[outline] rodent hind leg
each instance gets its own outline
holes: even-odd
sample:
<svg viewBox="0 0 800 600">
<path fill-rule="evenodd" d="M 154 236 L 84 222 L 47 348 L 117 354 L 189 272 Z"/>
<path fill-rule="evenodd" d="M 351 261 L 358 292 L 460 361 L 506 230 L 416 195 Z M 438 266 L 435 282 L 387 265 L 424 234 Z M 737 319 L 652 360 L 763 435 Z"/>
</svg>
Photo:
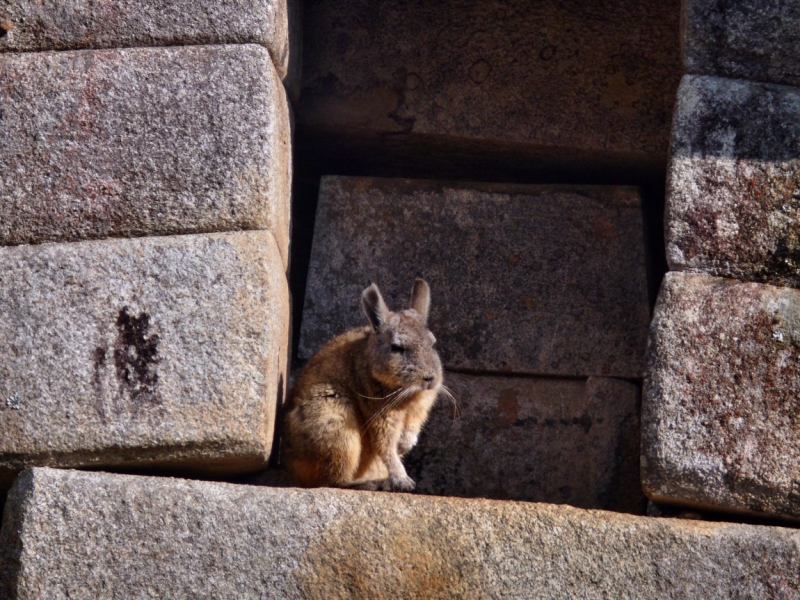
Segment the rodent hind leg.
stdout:
<svg viewBox="0 0 800 600">
<path fill-rule="evenodd" d="M 391 482 L 388 476 L 388 471 L 382 459 L 371 451 L 369 444 L 365 444 L 362 453 L 361 462 L 354 482 L 346 487 L 349 489 L 375 491 L 392 491 L 392 487 Z"/>
<path fill-rule="evenodd" d="M 288 417 L 290 438 L 289 469 L 303 485 L 311 487 L 324 486 L 345 487 L 355 482 L 361 460 L 362 444 L 357 421 L 353 412 L 346 402 L 331 393 L 320 399 L 312 397 L 308 401 L 291 412 Z"/>
<path fill-rule="evenodd" d="M 372 491 L 394 491 L 391 482 L 387 477 L 383 479 L 370 480 L 351 484 L 345 487 L 348 488 L 346 489 Z"/>
</svg>

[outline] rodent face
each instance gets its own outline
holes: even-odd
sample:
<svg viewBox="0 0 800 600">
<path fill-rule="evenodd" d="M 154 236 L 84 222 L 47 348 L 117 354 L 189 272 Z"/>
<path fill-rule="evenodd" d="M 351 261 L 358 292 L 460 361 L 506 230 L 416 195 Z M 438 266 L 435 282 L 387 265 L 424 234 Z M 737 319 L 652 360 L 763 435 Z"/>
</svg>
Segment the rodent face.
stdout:
<svg viewBox="0 0 800 600">
<path fill-rule="evenodd" d="M 393 389 L 402 387 L 418 390 L 436 390 L 442 385 L 442 368 L 440 359 L 434 347 L 436 340 L 419 315 L 415 310 L 405 310 L 397 313 L 389 313 L 389 317 L 382 325 L 379 330 L 373 333 L 370 346 L 373 376 L 385 386 Z"/>
</svg>

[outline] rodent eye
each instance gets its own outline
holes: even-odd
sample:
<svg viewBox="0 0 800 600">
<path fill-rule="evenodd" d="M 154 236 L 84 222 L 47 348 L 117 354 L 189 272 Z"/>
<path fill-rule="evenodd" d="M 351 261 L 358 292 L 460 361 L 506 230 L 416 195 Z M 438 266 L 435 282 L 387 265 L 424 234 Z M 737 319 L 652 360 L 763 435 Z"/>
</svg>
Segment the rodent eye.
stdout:
<svg viewBox="0 0 800 600">
<path fill-rule="evenodd" d="M 391 352 L 395 353 L 399 353 L 401 354 L 405 352 L 405 348 L 404 347 L 397 344 L 391 344 Z"/>
</svg>

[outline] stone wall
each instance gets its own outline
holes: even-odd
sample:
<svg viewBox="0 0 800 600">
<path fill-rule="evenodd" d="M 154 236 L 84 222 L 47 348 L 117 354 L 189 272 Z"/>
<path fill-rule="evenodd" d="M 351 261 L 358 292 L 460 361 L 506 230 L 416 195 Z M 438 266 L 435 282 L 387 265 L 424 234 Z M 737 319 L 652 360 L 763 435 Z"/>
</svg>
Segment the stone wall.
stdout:
<svg viewBox="0 0 800 600">
<path fill-rule="evenodd" d="M 664 282 L 652 325 L 643 411 L 643 482 L 646 493 L 655 501 L 800 518 L 800 460 L 796 452 L 800 405 L 796 387 L 799 343 L 796 289 L 799 281 L 797 219 L 800 204 L 800 134 L 797 123 L 800 65 L 792 40 L 797 38 L 798 11 L 792 3 L 736 1 L 722 4 L 701 0 L 687 0 L 685 7 L 684 61 L 687 72 L 680 86 L 673 127 L 666 212 L 667 255 L 672 271 Z"/>
<path fill-rule="evenodd" d="M 366 323 L 357 300 L 368 283 L 377 282 L 392 306 L 405 307 L 414 277 L 423 276 L 432 288 L 431 324 L 446 369 L 474 374 L 465 378 L 449 373 L 444 377 L 459 405 L 451 411 L 444 396 L 408 461 L 420 480 L 420 491 L 435 494 L 564 502 L 583 507 L 643 511 L 643 499 L 638 483 L 638 386 L 623 380 L 642 377 L 649 308 L 647 295 L 640 197 L 637 188 L 606 186 L 535 186 L 369 178 L 325 177 L 322 182 L 299 347 L 300 358 L 308 359 L 332 336 Z M 560 468 L 566 455 L 574 453 L 568 470 Z"/>
<path fill-rule="evenodd" d="M 234 2 L 207 7 L 197 2 L 16 2 L 0 7 L 0 115 L 5 133 L 0 148 L 0 342 L 0 478 L 5 492 L 14 474 L 31 465 L 165 469 L 212 477 L 262 469 L 272 450 L 276 407 L 286 394 L 290 316 L 288 284 L 291 168 L 291 122 L 284 81 L 291 82 L 297 48 L 289 42 L 289 8 L 285 2 Z"/>
<path fill-rule="evenodd" d="M 0 5 L 0 430 L 0 499 L 10 490 L 0 529 L 0 598 L 168 597 L 173 598 L 714 597 L 793 598 L 800 594 L 798 532 L 782 526 L 800 517 L 798 368 L 800 333 L 798 228 L 800 142 L 796 10 L 789 2 L 634 1 L 328 0 L 299 0 L 170 1 L 23 0 Z M 280 471 L 280 420 L 290 376 L 329 338 L 363 323 L 359 295 L 374 280 L 393 309 L 404 306 L 417 275 L 432 284 L 431 328 L 436 335 L 453 401 L 442 395 L 405 464 L 418 494 L 288 489 Z M 645 517 L 647 494 L 651 514 L 760 522 L 753 525 Z"/>
</svg>

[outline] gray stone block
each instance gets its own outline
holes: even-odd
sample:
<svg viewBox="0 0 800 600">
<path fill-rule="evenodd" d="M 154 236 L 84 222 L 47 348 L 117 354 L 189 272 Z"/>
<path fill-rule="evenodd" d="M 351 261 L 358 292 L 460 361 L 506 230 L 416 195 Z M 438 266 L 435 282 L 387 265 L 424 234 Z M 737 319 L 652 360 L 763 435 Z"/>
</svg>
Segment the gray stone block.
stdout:
<svg viewBox="0 0 800 600">
<path fill-rule="evenodd" d="M 636 188 L 504 185 L 385 179 L 327 177 L 322 181 L 301 331 L 300 356 L 308 359 L 326 340 L 365 321 L 358 303 L 362 290 L 374 280 L 392 306 L 405 306 L 414 276 L 424 277 L 432 286 L 431 326 L 444 362 L 449 368 L 548 375 L 642 377 L 649 313 L 646 285 L 640 200 Z"/>
<path fill-rule="evenodd" d="M 249 229 L 269 229 L 275 236 L 286 265 L 288 261 L 291 164 L 289 115 L 286 96 L 265 49 L 256 45 L 169 48 L 143 48 L 40 53 L 0 54 L 0 111 L 4 133 L 0 145 L 0 245 L 115 237 L 192 233 Z"/>
<path fill-rule="evenodd" d="M 653 501 L 795 517 L 800 517 L 800 291 L 692 274 L 667 273 L 652 323 L 642 414 L 643 488 Z"/>
<path fill-rule="evenodd" d="M 237 599 L 422 598 L 705 598 L 795 598 L 800 592 L 800 532 L 792 529 L 640 517 L 540 504 L 424 497 L 410 495 L 333 490 L 299 490 L 39 469 L 23 473 L 12 491 L 0 541 L 6 544 L 7 596 L 13 599 L 50 598 L 144 597 Z"/>
<path fill-rule="evenodd" d="M 255 43 L 263 45 L 268 51 L 281 78 L 297 68 L 292 64 L 300 61 L 300 40 L 291 37 L 296 0 L 232 0 L 204 2 L 195 0 L 15 0 L 0 4 L 0 26 L 5 33 L 0 36 L 0 51 L 38 51 L 135 47 Z"/>
<path fill-rule="evenodd" d="M 417 141 L 419 147 L 437 146 L 446 159 L 449 149 L 467 143 L 472 151 L 511 148 L 537 162 L 549 162 L 556 153 L 573 164 L 585 165 L 614 155 L 616 160 L 639 169 L 665 163 L 675 93 L 681 74 L 679 43 L 680 0 L 628 0 L 599 4 L 581 0 L 507 1 L 502 4 L 464 0 L 433 4 L 392 0 L 376 4 L 370 0 L 325 0 L 306 4 L 303 89 L 298 108 L 298 124 L 302 131 L 352 136 L 401 138 Z"/>
<path fill-rule="evenodd" d="M 683 4 L 683 49 L 685 69 L 690 73 L 725 76 L 734 78 L 800 85 L 800 56 L 796 50 L 800 45 L 800 4 L 791 0 L 726 0 L 722 2 L 715 0 L 685 0 Z"/>
<path fill-rule="evenodd" d="M 435 406 L 415 448 L 404 459 L 409 475 L 417 482 L 417 492 L 446 496 L 479 497 L 569 504 L 578 507 L 644 513 L 645 501 L 640 484 L 638 386 L 622 380 L 606 378 L 572 379 L 472 376 L 448 374 L 446 383 L 458 400 L 458 409 L 442 397 Z"/>
<path fill-rule="evenodd" d="M 161 467 L 189 469 L 202 473 L 233 473 L 263 468 L 270 453 L 276 404 L 282 399 L 286 380 L 289 309 L 288 287 L 275 241 L 268 232 L 244 232 L 0 248 L 0 399 L 0 472 L 13 473 L 31 465 Z"/>
<path fill-rule="evenodd" d="M 680 87 L 673 131 L 673 145 L 668 177 L 666 220 L 667 253 L 670 267 L 675 270 L 697 270 L 716 275 L 796 286 L 800 285 L 800 89 L 712 77 L 686 76 Z"/>
</svg>

